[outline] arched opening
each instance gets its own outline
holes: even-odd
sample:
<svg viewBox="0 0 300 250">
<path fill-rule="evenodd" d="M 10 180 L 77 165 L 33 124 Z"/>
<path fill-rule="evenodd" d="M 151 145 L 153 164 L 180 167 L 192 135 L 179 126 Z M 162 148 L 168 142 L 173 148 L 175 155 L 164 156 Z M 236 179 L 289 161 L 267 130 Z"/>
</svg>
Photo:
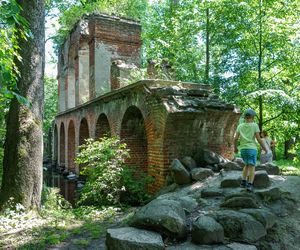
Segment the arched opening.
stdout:
<svg viewBox="0 0 300 250">
<path fill-rule="evenodd" d="M 68 170 L 73 171 L 74 173 L 75 169 L 75 161 L 74 163 L 75 157 L 75 129 L 74 122 L 71 120 L 69 124 L 68 131 Z"/>
<path fill-rule="evenodd" d="M 59 161 L 60 165 L 60 166 L 64 166 L 65 164 L 65 130 L 64 125 L 65 124 L 61 123 L 60 130 L 60 163 Z"/>
<path fill-rule="evenodd" d="M 121 140 L 127 144 L 127 148 L 131 151 L 129 152 L 130 156 L 126 161 L 127 166 L 128 165 L 137 167 L 147 173 L 148 160 L 148 156 L 147 141 L 146 131 L 143 117 L 141 111 L 136 107 L 132 106 L 127 109 L 124 115 L 121 126 L 121 132 L 120 134 Z"/>
<path fill-rule="evenodd" d="M 105 136 L 110 136 L 111 134 L 110 129 L 109 122 L 106 115 L 105 114 L 101 114 L 98 118 L 96 125 L 96 127 L 95 136 L 96 140 Z"/>
<path fill-rule="evenodd" d="M 54 130 L 54 136 L 53 151 L 53 162 L 55 167 L 57 166 L 58 162 L 58 133 L 57 126 L 55 123 Z"/>
<path fill-rule="evenodd" d="M 84 117 L 81 121 L 80 125 L 79 138 L 79 145 L 82 145 L 84 143 L 85 139 L 89 138 L 89 132 L 88 123 L 86 119 Z"/>
<path fill-rule="evenodd" d="M 88 123 L 86 119 L 84 117 L 81 121 L 80 125 L 79 138 L 79 145 L 80 145 L 84 144 L 85 140 L 85 139 L 89 138 L 89 132 Z M 83 164 L 80 164 L 79 167 L 79 171 L 80 173 L 82 169 L 85 165 Z M 85 178 L 82 176 L 80 177 L 84 180 Z"/>
</svg>

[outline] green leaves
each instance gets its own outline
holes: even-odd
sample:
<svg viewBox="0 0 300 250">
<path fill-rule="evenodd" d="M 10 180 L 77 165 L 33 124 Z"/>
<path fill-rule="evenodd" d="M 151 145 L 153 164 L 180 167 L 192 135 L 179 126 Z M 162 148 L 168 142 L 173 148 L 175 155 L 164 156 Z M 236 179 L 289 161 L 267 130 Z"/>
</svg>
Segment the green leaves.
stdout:
<svg viewBox="0 0 300 250">
<path fill-rule="evenodd" d="M 21 104 L 29 106 L 29 102 L 23 97 L 18 94 L 17 83 L 17 78 L 19 74 L 18 70 L 16 66 L 16 61 L 21 59 L 18 52 L 19 48 L 17 41 L 19 37 L 26 38 L 27 31 L 26 29 L 28 22 L 18 13 L 21 11 L 21 7 L 17 4 L 18 3 L 14 0 L 7 2 L 2 2 L 0 6 L 0 99 L 4 100 L 9 99 L 16 97 Z M 0 108 L 4 108 L 1 102 Z"/>
<path fill-rule="evenodd" d="M 51 2 L 49 4 L 59 9 L 60 12 L 59 16 L 59 20 L 60 28 L 54 40 L 57 53 L 60 45 L 61 46 L 72 29 L 77 21 L 81 19 L 85 14 L 98 13 L 104 13 L 136 19 L 140 19 L 144 16 L 145 12 L 148 2 L 147 0 L 138 0 L 140 1 L 132 0 L 88 0 L 76 1 L 68 0 L 67 3 L 63 1 L 59 0 L 48 0 Z"/>
<path fill-rule="evenodd" d="M 92 139 L 87 139 L 83 145 L 79 147 L 80 151 L 77 156 L 75 162 L 81 166 L 81 174 L 87 175 L 87 180 L 80 196 L 79 204 L 94 205 L 110 205 L 119 204 L 121 192 L 125 189 L 122 185 L 121 180 L 121 175 L 123 170 L 123 166 L 126 158 L 129 157 L 128 151 L 125 144 L 120 143 L 120 140 L 116 138 L 110 138 L 106 137 L 99 140 L 100 141 L 95 141 Z"/>
</svg>

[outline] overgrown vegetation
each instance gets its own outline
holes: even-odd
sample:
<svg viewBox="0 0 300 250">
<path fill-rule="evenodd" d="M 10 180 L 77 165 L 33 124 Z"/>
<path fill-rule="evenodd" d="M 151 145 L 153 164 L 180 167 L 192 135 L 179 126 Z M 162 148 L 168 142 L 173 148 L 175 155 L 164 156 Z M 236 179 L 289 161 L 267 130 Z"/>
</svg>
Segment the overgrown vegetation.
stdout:
<svg viewBox="0 0 300 250">
<path fill-rule="evenodd" d="M 81 174 L 86 175 L 87 179 L 79 198 L 78 204 L 101 206 L 110 205 L 120 205 L 121 203 L 134 204 L 142 204 L 148 197 L 146 189 L 151 180 L 147 175 L 142 173 L 136 168 L 125 165 L 125 161 L 129 156 L 129 151 L 124 143 L 121 143 L 119 139 L 114 137 L 104 137 L 99 140 L 87 139 L 84 144 L 79 147 L 79 152 L 75 160 L 77 164 L 81 167 Z"/>
<path fill-rule="evenodd" d="M 0 216 L 0 247 L 16 247 L 19 249 L 44 249 L 52 245 L 56 245 L 64 241 L 69 241 L 70 247 L 78 248 L 90 245 L 95 240 L 98 245 L 107 228 L 112 223 L 116 223 L 116 218 L 122 218 L 123 213 L 118 207 L 95 207 L 91 206 L 87 207 L 83 206 L 73 209 L 70 205 L 59 193 L 58 188 L 52 188 L 44 187 L 43 194 L 43 204 L 40 215 L 25 212 L 23 207 L 18 204 L 10 203 L 11 204 Z M 130 216 L 131 211 L 127 211 L 125 216 Z"/>
<path fill-rule="evenodd" d="M 49 0 L 49 7 L 56 8 L 60 11 L 59 16 L 59 20 L 60 28 L 57 34 L 54 39 L 56 46 L 56 51 L 58 51 L 60 46 L 65 40 L 69 33 L 73 28 L 76 23 L 85 15 L 91 14 L 93 13 L 97 14 L 102 13 L 113 15 L 121 16 L 134 19 L 141 19 L 145 14 L 146 9 L 148 4 L 148 0 L 138 0 L 140 1 L 132 0 L 87 0 L 79 1 L 69 0 L 65 1 L 57 0 Z"/>
</svg>

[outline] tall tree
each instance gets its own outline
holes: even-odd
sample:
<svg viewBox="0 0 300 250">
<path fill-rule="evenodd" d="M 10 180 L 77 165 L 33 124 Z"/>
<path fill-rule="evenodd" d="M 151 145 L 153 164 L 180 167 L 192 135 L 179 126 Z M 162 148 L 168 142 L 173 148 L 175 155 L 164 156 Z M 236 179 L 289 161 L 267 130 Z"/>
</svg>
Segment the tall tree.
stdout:
<svg viewBox="0 0 300 250">
<path fill-rule="evenodd" d="M 22 59 L 21 61 L 15 60 L 20 73 L 17 83 L 19 94 L 25 97 L 30 103 L 30 105 L 24 105 L 18 102 L 16 98 L 12 99 L 7 117 L 7 128 L 5 144 L 3 178 L 0 196 L 0 207 L 3 207 L 10 198 L 14 198 L 14 202 L 22 204 L 26 209 L 39 208 L 42 183 L 42 147 L 43 143 L 42 126 L 43 100 L 44 48 L 44 0 L 17 0 L 22 9 L 20 15 L 27 19 L 29 32 L 27 37 L 18 35 L 19 53 Z M 18 27 L 21 30 L 25 27 Z"/>
<path fill-rule="evenodd" d="M 245 1 L 230 0 L 222 2 L 222 11 L 218 14 L 221 24 L 218 35 L 218 45 L 222 50 L 222 60 L 219 69 L 219 74 L 224 76 L 223 84 L 221 86 L 221 91 L 226 99 L 241 105 L 242 107 L 249 106 L 258 110 L 259 124 L 260 128 L 270 128 L 271 121 L 276 120 L 277 126 L 279 120 L 284 121 L 287 114 L 297 112 L 297 100 L 292 95 L 291 87 L 299 85 L 300 78 L 297 69 L 299 69 L 299 56 L 300 52 L 299 41 L 299 1 L 293 0 L 285 0 L 280 2 L 273 0 L 261 0 Z"/>
</svg>

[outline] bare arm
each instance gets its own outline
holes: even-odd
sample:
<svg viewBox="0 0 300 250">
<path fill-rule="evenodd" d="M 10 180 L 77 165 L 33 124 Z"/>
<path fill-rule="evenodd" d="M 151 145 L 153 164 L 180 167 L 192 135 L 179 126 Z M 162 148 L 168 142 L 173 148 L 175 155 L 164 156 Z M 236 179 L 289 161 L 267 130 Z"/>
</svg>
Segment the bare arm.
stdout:
<svg viewBox="0 0 300 250">
<path fill-rule="evenodd" d="M 255 135 L 256 138 L 263 150 L 266 152 L 268 151 L 265 145 L 260 136 L 259 132 L 256 132 Z"/>
<path fill-rule="evenodd" d="M 234 152 L 237 153 L 238 153 L 237 143 L 239 138 L 240 134 L 239 132 L 236 132 L 234 138 Z"/>
</svg>

